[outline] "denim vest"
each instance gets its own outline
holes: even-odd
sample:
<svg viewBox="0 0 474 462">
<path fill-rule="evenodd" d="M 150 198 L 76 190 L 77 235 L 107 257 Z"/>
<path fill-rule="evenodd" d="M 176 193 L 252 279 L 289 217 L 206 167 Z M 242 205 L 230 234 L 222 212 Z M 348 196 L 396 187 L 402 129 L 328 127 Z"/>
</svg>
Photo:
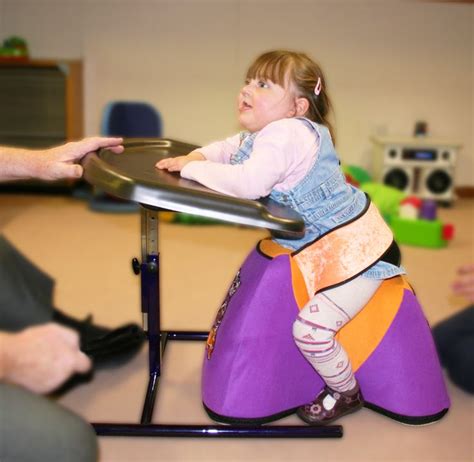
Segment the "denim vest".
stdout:
<svg viewBox="0 0 474 462">
<path fill-rule="evenodd" d="M 319 138 L 319 151 L 314 164 L 302 180 L 290 190 L 285 192 L 272 190 L 269 197 L 283 205 L 288 206 L 300 214 L 304 221 L 306 229 L 305 236 L 299 240 L 274 239 L 279 245 L 296 251 L 303 246 L 336 227 L 358 216 L 366 207 L 367 199 L 364 193 L 346 182 L 344 175 L 328 129 L 323 125 L 317 124 L 307 119 L 301 118 L 302 123 L 308 124 Z M 379 261 L 362 274 L 366 277 L 376 279 L 384 279 L 405 273 L 404 269 L 383 261 Z M 242 132 L 240 148 L 230 159 L 230 164 L 241 164 L 250 157 L 255 139 L 258 133 Z"/>
</svg>

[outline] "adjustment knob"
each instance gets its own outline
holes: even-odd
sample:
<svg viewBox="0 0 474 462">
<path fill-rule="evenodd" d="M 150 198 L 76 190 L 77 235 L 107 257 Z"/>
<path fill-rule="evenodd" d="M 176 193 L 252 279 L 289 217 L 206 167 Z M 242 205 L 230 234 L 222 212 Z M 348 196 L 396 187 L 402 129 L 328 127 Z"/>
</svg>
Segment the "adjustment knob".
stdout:
<svg viewBox="0 0 474 462">
<path fill-rule="evenodd" d="M 132 270 L 136 276 L 137 275 L 140 274 L 140 263 L 137 258 L 133 258 L 131 264 L 132 262 Z"/>
</svg>

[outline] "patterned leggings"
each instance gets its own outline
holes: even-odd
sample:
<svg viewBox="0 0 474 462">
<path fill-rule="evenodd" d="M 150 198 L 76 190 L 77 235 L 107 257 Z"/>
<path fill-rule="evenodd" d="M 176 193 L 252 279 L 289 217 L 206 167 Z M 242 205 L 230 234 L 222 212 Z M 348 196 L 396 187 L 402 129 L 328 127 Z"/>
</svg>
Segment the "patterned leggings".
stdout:
<svg viewBox="0 0 474 462">
<path fill-rule="evenodd" d="M 296 343 L 301 352 L 331 389 L 341 392 L 352 390 L 357 384 L 348 355 L 335 338 L 336 333 L 364 307 L 377 290 L 383 281 L 371 279 L 360 276 L 340 286 L 317 294 L 302 309 L 293 325 L 293 336 Z"/>
</svg>

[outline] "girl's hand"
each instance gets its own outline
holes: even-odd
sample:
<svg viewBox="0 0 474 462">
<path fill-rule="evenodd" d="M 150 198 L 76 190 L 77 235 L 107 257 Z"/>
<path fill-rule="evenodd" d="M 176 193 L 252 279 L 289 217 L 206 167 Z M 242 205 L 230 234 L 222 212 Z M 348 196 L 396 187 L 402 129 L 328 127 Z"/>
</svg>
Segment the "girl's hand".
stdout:
<svg viewBox="0 0 474 462">
<path fill-rule="evenodd" d="M 179 157 L 166 158 L 159 161 L 155 166 L 156 168 L 166 170 L 170 172 L 180 172 L 184 166 L 192 160 L 187 157 L 189 156 L 177 156 Z"/>
<path fill-rule="evenodd" d="M 170 172 L 179 172 L 183 169 L 185 165 L 192 161 L 205 160 L 205 158 L 199 151 L 194 151 L 189 154 L 185 156 L 180 156 L 171 158 L 167 158 L 163 159 L 156 163 L 155 167 L 159 169 L 167 170 Z"/>
<path fill-rule="evenodd" d="M 460 267 L 457 272 L 458 275 L 456 280 L 452 283 L 452 288 L 455 294 L 463 296 L 467 298 L 470 302 L 474 302 L 474 264 L 468 264 Z"/>
</svg>

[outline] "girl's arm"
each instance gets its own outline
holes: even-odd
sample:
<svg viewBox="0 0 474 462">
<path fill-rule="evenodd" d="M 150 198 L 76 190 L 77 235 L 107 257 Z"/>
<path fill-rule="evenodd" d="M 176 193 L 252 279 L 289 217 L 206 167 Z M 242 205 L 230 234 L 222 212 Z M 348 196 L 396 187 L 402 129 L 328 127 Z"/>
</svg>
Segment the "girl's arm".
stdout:
<svg viewBox="0 0 474 462">
<path fill-rule="evenodd" d="M 190 162 L 194 161 L 207 160 L 220 163 L 229 163 L 232 154 L 238 149 L 240 139 L 239 134 L 221 141 L 215 142 L 191 152 L 188 155 L 162 159 L 155 166 L 159 169 L 164 169 L 171 172 L 180 171 Z"/>
<path fill-rule="evenodd" d="M 282 190 L 288 190 L 299 182 L 305 175 L 313 163 L 316 156 L 318 141 L 314 131 L 303 122 L 296 119 L 285 119 L 271 123 L 262 129 L 255 139 L 252 153 L 249 159 L 242 164 L 236 165 L 228 165 L 211 162 L 195 162 L 187 164 L 181 171 L 181 177 L 197 181 L 209 188 L 222 193 L 237 197 L 249 199 L 255 199 L 266 196 L 275 188 Z"/>
<path fill-rule="evenodd" d="M 215 142 L 208 145 L 199 149 L 200 152 L 204 155 L 205 159 L 214 162 L 226 164 L 230 163 L 231 156 L 239 149 L 240 141 L 240 134 L 235 135 L 224 140 Z"/>
</svg>

